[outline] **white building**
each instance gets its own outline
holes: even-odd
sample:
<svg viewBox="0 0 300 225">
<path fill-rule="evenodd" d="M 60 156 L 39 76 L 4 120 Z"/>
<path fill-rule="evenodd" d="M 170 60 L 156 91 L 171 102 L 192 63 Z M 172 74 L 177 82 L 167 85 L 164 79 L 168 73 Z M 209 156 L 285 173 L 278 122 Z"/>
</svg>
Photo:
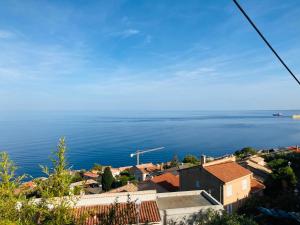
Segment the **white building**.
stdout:
<svg viewBox="0 0 300 225">
<path fill-rule="evenodd" d="M 119 209 L 116 212 L 123 213 L 121 217 L 117 215 L 120 224 L 146 224 L 144 223 L 165 225 L 170 221 L 175 221 L 179 222 L 185 218 L 190 218 L 201 211 L 209 209 L 218 210 L 222 210 L 223 206 L 219 202 L 206 192 L 201 190 L 197 191 L 176 192 L 168 193 L 156 193 L 156 191 L 151 190 L 149 191 L 145 191 L 121 193 L 110 193 L 98 195 L 84 196 L 77 202 L 76 209 L 76 215 L 78 219 L 81 215 L 89 212 L 91 216 L 86 219 L 86 225 L 96 225 L 101 219 L 101 215 L 104 216 L 117 199 Z M 132 206 L 127 212 L 128 206 L 128 196 L 130 196 Z"/>
</svg>

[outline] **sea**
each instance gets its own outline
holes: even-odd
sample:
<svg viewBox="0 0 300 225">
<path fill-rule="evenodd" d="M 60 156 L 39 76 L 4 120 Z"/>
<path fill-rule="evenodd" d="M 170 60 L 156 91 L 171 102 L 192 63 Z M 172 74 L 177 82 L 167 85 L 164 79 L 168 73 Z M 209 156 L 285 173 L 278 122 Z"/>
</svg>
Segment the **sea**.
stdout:
<svg viewBox="0 0 300 225">
<path fill-rule="evenodd" d="M 300 110 L 290 111 L 276 111 L 261 110 L 257 111 L 179 111 L 109 112 L 72 112 L 68 111 L 60 112 L 0 112 L 0 151 L 6 151 L 18 167 L 17 174 L 25 174 L 35 177 L 44 176 L 39 165 L 46 165 L 51 167 L 51 154 L 55 150 L 60 137 L 66 137 L 68 166 L 72 169 L 90 169 L 95 163 L 116 167 L 136 164 L 136 157 L 131 158 L 130 154 L 140 150 L 163 147 L 164 149 L 141 155 L 141 163 L 151 162 L 158 163 L 171 160 L 176 155 L 180 160 L 189 153 L 199 157 L 203 154 L 215 157 L 233 153 L 235 151 L 247 146 L 251 146 L 258 149 L 267 149 L 295 145 L 300 145 L 300 120 L 291 119 L 292 114 L 300 114 Z M 271 114 L 281 112 L 284 117 L 275 117 Z"/>
</svg>

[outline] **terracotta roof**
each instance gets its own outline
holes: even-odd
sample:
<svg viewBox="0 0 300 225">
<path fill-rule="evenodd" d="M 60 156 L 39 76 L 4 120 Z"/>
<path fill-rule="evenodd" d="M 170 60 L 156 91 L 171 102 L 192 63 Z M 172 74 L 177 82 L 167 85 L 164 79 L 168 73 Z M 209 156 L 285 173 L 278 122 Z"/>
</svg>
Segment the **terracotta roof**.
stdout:
<svg viewBox="0 0 300 225">
<path fill-rule="evenodd" d="M 229 182 L 242 177 L 252 174 L 252 172 L 236 163 L 237 162 L 225 162 L 227 163 L 222 163 L 209 166 L 204 166 L 203 168 L 210 173 L 225 183 Z"/>
<path fill-rule="evenodd" d="M 126 166 L 124 167 L 120 167 L 118 168 L 122 173 L 122 171 L 130 169 L 132 166 Z"/>
<path fill-rule="evenodd" d="M 87 177 L 95 178 L 99 177 L 99 175 L 95 173 L 89 172 L 85 172 L 83 175 Z"/>
<path fill-rule="evenodd" d="M 153 182 L 161 186 L 167 190 L 170 191 L 178 191 L 179 189 L 179 175 L 174 175 L 171 173 L 166 173 L 161 175 L 153 177 L 151 180 Z"/>
<path fill-rule="evenodd" d="M 254 193 L 259 191 L 265 189 L 265 185 L 261 183 L 257 180 L 255 179 L 251 179 L 251 192 Z"/>
<path fill-rule="evenodd" d="M 130 183 L 128 184 L 127 184 L 118 188 L 113 189 L 109 191 L 109 193 L 113 193 L 124 192 L 133 192 L 138 191 L 138 187 L 135 185 L 131 183 Z"/>
<path fill-rule="evenodd" d="M 92 179 L 89 179 L 87 180 L 75 182 L 70 184 L 70 187 L 73 187 L 87 185 L 94 184 L 98 184 L 98 182 Z"/>
<path fill-rule="evenodd" d="M 296 153 L 300 153 L 300 148 L 296 146 L 289 146 L 288 149 Z"/>
<path fill-rule="evenodd" d="M 26 182 L 22 184 L 22 187 L 27 188 L 35 188 L 37 186 L 35 182 L 33 181 L 28 181 L 30 182 Z"/>
<path fill-rule="evenodd" d="M 146 174 L 144 173 L 149 173 L 154 171 L 159 169 L 158 168 L 158 167 L 151 163 L 148 163 L 144 164 L 136 165 L 135 167 L 143 173 Z"/>
<path fill-rule="evenodd" d="M 88 225 L 98 225 L 99 221 L 107 219 L 109 216 L 110 209 L 112 209 L 113 205 L 97 205 L 93 206 L 81 207 L 75 209 L 75 219 L 81 222 L 83 218 L 84 222 L 79 224 Z M 134 203 L 117 203 L 115 215 L 116 221 L 110 221 L 110 225 L 122 225 L 136 223 L 137 219 L 137 211 L 136 207 Z M 161 221 L 158 207 L 156 201 L 142 201 L 139 212 L 139 223 L 147 223 L 159 222 Z"/>
</svg>

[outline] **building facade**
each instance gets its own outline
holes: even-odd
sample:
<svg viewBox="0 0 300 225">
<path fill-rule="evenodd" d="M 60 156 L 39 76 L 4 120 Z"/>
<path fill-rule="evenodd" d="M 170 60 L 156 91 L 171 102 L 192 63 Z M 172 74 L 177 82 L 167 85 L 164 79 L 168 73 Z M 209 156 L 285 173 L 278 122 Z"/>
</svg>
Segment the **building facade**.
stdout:
<svg viewBox="0 0 300 225">
<path fill-rule="evenodd" d="M 224 205 L 225 209 L 230 213 L 239 207 L 250 194 L 251 192 L 251 185 L 255 182 L 252 182 L 253 176 L 252 172 L 241 166 L 235 162 L 235 157 L 228 157 L 221 159 L 206 163 L 204 158 L 201 165 L 186 169 L 180 170 L 180 191 L 197 190 L 205 190 L 209 193 L 220 202 Z M 255 183 L 257 187 L 257 180 Z M 264 187 L 263 185 L 260 187 Z"/>
</svg>

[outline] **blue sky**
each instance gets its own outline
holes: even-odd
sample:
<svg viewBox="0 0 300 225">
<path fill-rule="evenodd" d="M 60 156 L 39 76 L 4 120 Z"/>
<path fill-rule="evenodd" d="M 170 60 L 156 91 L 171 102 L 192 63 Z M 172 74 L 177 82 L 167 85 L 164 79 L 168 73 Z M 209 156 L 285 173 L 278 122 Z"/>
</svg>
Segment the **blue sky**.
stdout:
<svg viewBox="0 0 300 225">
<path fill-rule="evenodd" d="M 0 110 L 194 110 L 269 109 L 300 109 L 299 93 L 300 89 L 267 48 L 230 0 L 207 1 L 203 0 L 177 1 L 173 0 L 133 1 L 29 1 L 4 1 L 0 2 Z M 242 5 L 294 72 L 300 77 L 300 0 L 250 0 L 239 0 Z"/>
</svg>

